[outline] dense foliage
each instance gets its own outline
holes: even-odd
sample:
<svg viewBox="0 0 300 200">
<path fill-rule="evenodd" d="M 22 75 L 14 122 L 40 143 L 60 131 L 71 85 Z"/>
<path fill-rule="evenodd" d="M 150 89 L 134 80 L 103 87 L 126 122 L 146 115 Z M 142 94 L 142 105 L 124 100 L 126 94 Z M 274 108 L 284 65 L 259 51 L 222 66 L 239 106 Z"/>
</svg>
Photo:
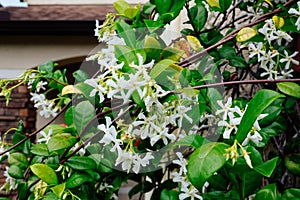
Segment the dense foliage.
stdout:
<svg viewBox="0 0 300 200">
<path fill-rule="evenodd" d="M 299 106 L 300 90 L 298 72 L 293 70 L 293 65 L 299 65 L 292 40 L 300 30 L 300 2 L 281 0 L 249 0 L 245 1 L 229 0 L 151 0 L 143 5 L 133 6 L 122 0 L 113 3 L 117 14 L 108 14 L 105 23 L 96 22 L 95 36 L 106 46 L 86 59 L 99 64 L 98 72 L 91 77 L 81 69 L 73 73 L 76 83 L 70 83 L 66 75 L 66 70 L 57 69 L 55 63 L 49 62 L 27 71 L 20 77 L 14 80 L 0 80 L 1 92 L 9 104 L 11 90 L 22 84 L 28 84 L 33 101 L 41 116 L 53 119 L 40 130 L 30 133 L 24 133 L 22 121 L 17 128 L 9 130 L 1 136 L 0 151 L 1 161 L 7 160 L 6 183 L 2 188 L 8 191 L 17 190 L 19 199 L 117 199 L 120 186 L 129 180 L 137 182 L 129 193 L 129 197 L 139 193 L 141 198 L 152 190 L 152 199 L 232 199 L 300 199 L 300 190 L 296 188 L 296 180 L 300 176 Z M 187 19 L 180 34 L 168 28 L 168 24 L 175 20 L 180 13 Z M 52 123 L 59 115 L 64 115 L 65 124 Z M 12 144 L 6 142 L 6 134 L 13 134 Z M 11 88 L 10 81 L 20 81 Z"/>
</svg>

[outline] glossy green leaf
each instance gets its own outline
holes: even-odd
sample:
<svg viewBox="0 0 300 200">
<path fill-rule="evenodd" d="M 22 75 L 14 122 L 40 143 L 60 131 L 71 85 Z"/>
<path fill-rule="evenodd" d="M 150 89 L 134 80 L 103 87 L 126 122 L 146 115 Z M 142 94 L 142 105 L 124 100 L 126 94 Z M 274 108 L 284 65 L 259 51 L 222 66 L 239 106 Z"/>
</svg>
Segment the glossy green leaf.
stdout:
<svg viewBox="0 0 300 200">
<path fill-rule="evenodd" d="M 75 106 L 74 111 L 74 123 L 76 128 L 78 132 L 79 134 L 89 122 L 90 121 L 95 117 L 95 107 L 88 101 L 82 101 L 77 105 Z"/>
<path fill-rule="evenodd" d="M 278 159 L 278 157 L 276 157 L 263 163 L 260 165 L 256 166 L 255 165 L 253 169 L 264 176 L 269 177 L 271 176 L 273 172 L 276 167 Z"/>
<path fill-rule="evenodd" d="M 258 116 L 274 101 L 279 98 L 284 97 L 284 96 L 274 91 L 270 90 L 263 89 L 259 91 L 258 91 L 248 105 L 248 107 L 245 113 L 244 114 L 236 134 L 236 138 L 239 142 L 243 142 L 248 133 L 251 129 Z"/>
<path fill-rule="evenodd" d="M 226 12 L 228 8 L 229 8 L 232 3 L 232 0 L 219 0 L 219 4 L 222 11 L 225 12 Z"/>
<path fill-rule="evenodd" d="M 167 59 L 163 59 L 165 60 L 162 60 L 154 66 L 154 68 L 150 71 L 150 75 L 152 79 L 154 79 L 159 76 L 162 72 L 166 70 L 170 65 L 175 63 L 175 61 L 173 60 Z"/>
<path fill-rule="evenodd" d="M 94 160 L 91 158 L 83 156 L 74 156 L 70 158 L 69 158 L 66 163 L 70 168 L 77 170 L 85 170 L 96 169 L 97 167 L 97 166 Z"/>
<path fill-rule="evenodd" d="M 158 21 L 148 20 L 150 19 L 145 19 L 144 22 L 150 33 L 152 33 L 159 29 L 160 28 L 164 26 L 164 24 Z"/>
<path fill-rule="evenodd" d="M 85 71 L 81 70 L 76 70 L 78 71 L 73 72 L 73 76 L 77 82 L 83 82 L 89 78 L 89 76 Z"/>
<path fill-rule="evenodd" d="M 70 134 L 66 133 L 62 133 L 62 134 L 55 135 L 52 137 L 50 139 L 47 145 L 50 152 L 56 151 L 59 150 L 68 148 L 73 146 L 77 142 L 77 138 L 73 136 Z"/>
<path fill-rule="evenodd" d="M 135 33 L 128 23 L 127 24 L 124 20 L 120 20 L 117 24 L 116 22 L 116 27 L 119 37 L 123 38 L 128 46 L 132 48 L 135 48 L 136 44 L 136 38 Z"/>
<path fill-rule="evenodd" d="M 58 180 L 57 176 L 55 172 L 52 168 L 45 164 L 33 164 L 35 165 L 31 165 L 30 168 L 33 173 L 43 181 L 50 185 L 56 185 L 58 184 Z"/>
<path fill-rule="evenodd" d="M 55 64 L 53 61 L 50 61 L 48 62 L 38 66 L 38 71 L 39 71 L 45 74 L 45 76 L 43 77 L 50 78 L 52 77 Z"/>
<path fill-rule="evenodd" d="M 295 200 L 300 199 L 300 189 L 298 188 L 291 188 L 286 190 L 285 190 L 280 200 Z"/>
<path fill-rule="evenodd" d="M 137 16 L 138 12 L 139 14 L 139 10 L 140 8 L 139 7 L 136 7 L 132 8 L 128 8 L 126 9 L 124 14 L 125 16 L 126 17 L 130 19 L 132 19 Z"/>
<path fill-rule="evenodd" d="M 228 59 L 235 58 L 236 56 L 236 52 L 234 48 L 230 46 L 225 46 L 223 47 L 219 49 L 218 48 L 219 55 L 220 53 L 221 58 Z"/>
<path fill-rule="evenodd" d="M 204 26 L 206 22 L 207 18 L 207 11 L 203 4 L 199 4 L 197 5 L 196 5 L 191 8 L 190 9 L 190 22 L 196 30 L 194 31 L 200 31 Z"/>
<path fill-rule="evenodd" d="M 131 7 L 130 6 L 130 5 L 127 1 L 123 0 L 117 0 L 117 1 L 113 3 L 115 9 L 118 13 L 123 15 L 125 14 L 125 10 Z"/>
<path fill-rule="evenodd" d="M 153 59 L 156 61 L 158 61 L 160 58 L 160 54 L 162 50 L 161 47 L 161 45 L 158 40 L 153 37 L 149 36 L 146 36 L 145 39 L 144 45 L 144 49 L 147 55 L 147 60 L 150 61 Z"/>
<path fill-rule="evenodd" d="M 160 15 L 164 14 L 168 12 L 172 4 L 172 0 L 154 0 L 156 7 L 157 10 Z"/>
<path fill-rule="evenodd" d="M 66 183 L 66 187 L 69 188 L 74 188 L 79 186 L 88 181 L 92 181 L 94 179 L 88 175 L 90 174 L 88 174 L 83 172 L 79 172 L 78 171 L 74 172 L 67 180 Z"/>
<path fill-rule="evenodd" d="M 22 169 L 27 168 L 28 164 L 28 161 L 26 157 L 23 153 L 15 152 L 16 153 L 11 153 L 8 158 L 8 164 L 11 165 L 16 165 L 20 167 Z"/>
<path fill-rule="evenodd" d="M 74 122 L 73 118 L 74 106 L 70 106 L 72 107 L 69 107 L 65 113 L 64 117 L 65 121 L 68 126 L 71 126 Z"/>
<path fill-rule="evenodd" d="M 226 157 L 224 156 L 225 152 L 225 149 L 229 147 L 230 146 L 224 143 L 215 142 L 211 142 L 203 145 L 195 151 L 192 154 L 188 162 L 188 177 L 192 184 L 199 190 L 201 190 L 205 182 L 217 171 L 226 164 Z"/>
<path fill-rule="evenodd" d="M 13 165 L 9 167 L 8 170 L 8 174 L 12 177 L 16 179 L 22 179 L 23 177 L 23 170 L 17 165 Z"/>
<path fill-rule="evenodd" d="M 174 190 L 169 190 L 165 189 L 161 192 L 160 196 L 160 200 L 179 200 L 179 192 Z"/>
<path fill-rule="evenodd" d="M 62 184 L 57 185 L 51 188 L 50 188 L 53 192 L 58 198 L 61 198 L 66 187 L 66 183 L 62 183 Z"/>
<path fill-rule="evenodd" d="M 297 97 L 295 98 L 300 98 L 300 86 L 297 84 L 293 82 L 283 82 L 281 83 L 277 83 L 277 86 L 280 91 L 290 96 Z"/>
<path fill-rule="evenodd" d="M 31 148 L 30 152 L 33 154 L 41 156 L 50 156 L 49 151 L 47 145 L 48 144 L 42 143 L 40 144 L 34 144 Z"/>
<path fill-rule="evenodd" d="M 229 59 L 229 65 L 234 66 L 232 67 L 243 68 L 247 68 L 248 66 L 248 65 L 245 60 L 244 58 L 240 57 L 236 57 Z"/>
<path fill-rule="evenodd" d="M 300 175 L 300 154 L 290 154 L 286 156 L 285 155 L 284 162 L 284 163 L 287 169 L 292 173 L 296 175 Z"/>
<path fill-rule="evenodd" d="M 276 200 L 277 198 L 276 185 L 274 184 L 270 184 L 264 187 L 260 190 L 257 193 L 254 199 L 255 200 Z"/>
<path fill-rule="evenodd" d="M 188 146 L 196 148 L 202 147 L 200 146 L 204 143 L 205 139 L 202 136 L 193 134 L 191 135 L 185 136 L 185 137 L 181 139 L 173 145 L 178 146 Z"/>
<path fill-rule="evenodd" d="M 137 63 L 138 61 L 137 55 L 136 55 L 135 51 L 130 48 L 130 47 L 122 45 L 114 45 L 114 52 L 116 56 L 116 57 L 121 63 L 122 61 L 127 65 L 128 65 L 132 63 Z"/>
<path fill-rule="evenodd" d="M 168 59 L 176 61 L 179 61 L 182 56 L 184 53 L 184 51 L 174 47 L 168 47 L 164 48 L 161 54 L 161 57 L 164 59 Z"/>
</svg>

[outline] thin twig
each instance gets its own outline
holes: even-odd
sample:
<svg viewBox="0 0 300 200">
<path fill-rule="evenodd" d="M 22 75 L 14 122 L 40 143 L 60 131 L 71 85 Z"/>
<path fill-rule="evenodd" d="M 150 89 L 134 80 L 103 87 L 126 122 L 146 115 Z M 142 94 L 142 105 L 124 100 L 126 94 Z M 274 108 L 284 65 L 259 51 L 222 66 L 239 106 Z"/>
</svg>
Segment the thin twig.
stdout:
<svg viewBox="0 0 300 200">
<path fill-rule="evenodd" d="M 283 11 L 281 8 L 277 8 L 271 12 L 265 14 L 261 16 L 254 21 L 250 23 L 240 27 L 227 35 L 225 37 L 215 44 L 199 52 L 192 56 L 187 59 L 180 62 L 179 65 L 183 67 L 186 67 L 197 61 L 202 58 L 203 55 L 210 51 L 227 42 L 235 38 L 237 34 L 242 28 L 249 27 L 256 25 L 277 14 Z M 283 5 L 284 7 L 288 7 L 296 1 L 297 0 L 291 0 Z"/>
</svg>

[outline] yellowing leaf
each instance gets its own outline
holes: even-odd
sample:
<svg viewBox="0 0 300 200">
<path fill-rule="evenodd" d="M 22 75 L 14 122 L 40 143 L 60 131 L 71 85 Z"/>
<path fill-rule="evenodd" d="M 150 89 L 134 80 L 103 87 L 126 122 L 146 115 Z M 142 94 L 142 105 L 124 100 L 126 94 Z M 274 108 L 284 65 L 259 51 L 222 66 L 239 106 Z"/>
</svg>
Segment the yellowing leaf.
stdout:
<svg viewBox="0 0 300 200">
<path fill-rule="evenodd" d="M 211 7 L 216 7 L 221 8 L 219 2 L 219 0 L 206 0 L 206 1 L 209 5 Z"/>
<path fill-rule="evenodd" d="M 67 85 L 69 86 L 65 86 L 62 91 L 62 95 L 69 94 L 81 94 L 82 92 L 78 89 L 75 87 L 73 86 L 75 85 Z"/>
<path fill-rule="evenodd" d="M 238 33 L 236 37 L 237 42 L 243 42 L 248 40 L 255 36 L 257 33 L 255 29 L 248 27 L 244 27 L 246 28 L 242 28 Z"/>
<path fill-rule="evenodd" d="M 277 16 L 273 16 L 272 19 L 276 28 L 280 29 L 284 24 L 284 19 L 281 17 Z"/>
<path fill-rule="evenodd" d="M 265 2 L 267 2 L 272 8 L 273 6 L 273 5 L 270 0 L 265 0 Z"/>
<path fill-rule="evenodd" d="M 202 48 L 202 46 L 200 42 L 196 37 L 189 35 L 187 36 L 187 40 L 190 46 L 193 50 L 198 51 Z"/>
</svg>

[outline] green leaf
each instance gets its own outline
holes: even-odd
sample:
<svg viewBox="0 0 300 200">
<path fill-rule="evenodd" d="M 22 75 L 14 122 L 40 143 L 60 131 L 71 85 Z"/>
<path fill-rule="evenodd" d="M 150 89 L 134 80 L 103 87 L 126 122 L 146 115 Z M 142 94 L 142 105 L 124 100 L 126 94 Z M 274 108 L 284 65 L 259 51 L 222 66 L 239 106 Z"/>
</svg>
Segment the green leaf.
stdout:
<svg viewBox="0 0 300 200">
<path fill-rule="evenodd" d="M 235 57 L 230 59 L 229 60 L 229 65 L 234 66 L 232 67 L 243 68 L 247 68 L 248 66 L 248 65 L 244 58 L 240 57 Z"/>
<path fill-rule="evenodd" d="M 154 0 L 154 2 L 156 6 L 156 8 L 158 12 L 160 15 L 164 14 L 168 12 L 172 4 L 172 0 Z"/>
<path fill-rule="evenodd" d="M 48 78 L 52 78 L 53 74 L 53 72 L 55 64 L 53 61 L 50 61 L 48 62 L 38 66 L 38 71 L 42 72 L 46 75 L 43 77 Z"/>
<path fill-rule="evenodd" d="M 130 19 L 134 19 L 132 18 L 136 17 L 140 10 L 139 6 L 132 8 L 128 8 L 126 9 L 124 14 L 125 16 L 126 17 Z"/>
<path fill-rule="evenodd" d="M 148 20 L 150 19 L 145 19 L 144 22 L 150 33 L 152 33 L 159 29 L 160 28 L 164 26 L 164 24 L 158 21 Z"/>
<path fill-rule="evenodd" d="M 297 97 L 295 98 L 300 98 L 300 86 L 297 84 L 293 82 L 283 82 L 281 83 L 277 83 L 277 86 L 280 91 L 290 96 Z"/>
<path fill-rule="evenodd" d="M 179 192 L 174 190 L 169 190 L 165 189 L 161 192 L 160 196 L 160 200 L 179 200 Z"/>
<path fill-rule="evenodd" d="M 62 134 L 55 135 L 52 137 L 50 139 L 47 145 L 50 152 L 51 152 L 59 150 L 68 148 L 73 146 L 77 142 L 77 138 L 73 136 L 70 134 L 66 133 L 62 133 Z"/>
<path fill-rule="evenodd" d="M 85 170 L 96 169 L 97 167 L 96 162 L 91 158 L 83 156 L 74 156 L 70 158 L 69 158 L 67 162 L 65 163 L 71 168 L 77 170 Z"/>
<path fill-rule="evenodd" d="M 79 134 L 89 122 L 90 121 L 95 117 L 95 107 L 88 101 L 82 101 L 77 105 L 75 106 L 74 111 L 74 123 L 76 128 L 78 132 Z"/>
<path fill-rule="evenodd" d="M 15 152 L 17 153 L 11 153 L 8 158 L 8 164 L 11 165 L 16 165 L 20 167 L 22 169 L 23 169 L 27 168 L 28 164 L 28 161 L 26 157 L 23 153 Z"/>
<path fill-rule="evenodd" d="M 123 15 L 125 14 L 125 10 L 129 8 L 130 8 L 130 4 L 124 0 L 119 0 L 113 3 L 115 9 L 118 13 Z"/>
<path fill-rule="evenodd" d="M 226 12 L 228 8 L 229 8 L 232 3 L 232 0 L 219 0 L 219 4 L 222 11 L 225 12 Z"/>
<path fill-rule="evenodd" d="M 286 156 L 285 155 L 284 162 L 284 163 L 287 169 L 292 173 L 296 175 L 300 175 L 300 154 L 290 154 Z"/>
<path fill-rule="evenodd" d="M 237 132 L 236 134 L 236 138 L 239 142 L 243 142 L 243 141 L 251 129 L 258 116 L 274 101 L 279 98 L 284 97 L 284 96 L 274 91 L 270 90 L 263 89 L 263 90 L 258 91 L 250 102 L 246 111 L 243 116 Z"/>
<path fill-rule="evenodd" d="M 81 185 L 85 182 L 93 180 L 93 178 L 88 174 L 83 172 L 79 172 L 78 171 L 74 172 L 67 180 L 66 183 L 66 187 L 69 188 L 74 188 Z"/>
<path fill-rule="evenodd" d="M 150 72 L 150 76 L 153 80 L 154 79 L 157 77 L 170 66 L 170 65 L 175 63 L 175 61 L 173 60 L 167 59 L 163 59 L 165 60 L 162 60 L 156 64 Z"/>
<path fill-rule="evenodd" d="M 230 46 L 225 46 L 223 47 L 219 49 L 218 48 L 219 55 L 220 53 L 221 58 L 228 59 L 235 58 L 236 56 L 236 52 L 234 48 Z"/>
<path fill-rule="evenodd" d="M 261 165 L 255 166 L 254 165 L 254 170 L 263 175 L 263 176 L 270 177 L 272 174 L 277 164 L 278 158 L 279 157 L 276 157 L 272 159 L 267 161 L 267 162 L 262 163 Z"/>
<path fill-rule="evenodd" d="M 149 36 L 146 36 L 144 44 L 144 49 L 147 55 L 147 60 L 151 61 L 153 58 L 156 62 L 157 61 L 160 59 L 160 55 L 161 51 L 162 51 L 161 46 L 158 40 L 153 37 Z"/>
<path fill-rule="evenodd" d="M 73 71 L 73 76 L 77 82 L 83 82 L 89 78 L 89 75 L 85 72 L 82 70 L 78 70 L 74 72 Z"/>
<path fill-rule="evenodd" d="M 135 51 L 130 48 L 130 47 L 122 45 L 114 45 L 114 52 L 116 56 L 116 57 L 121 63 L 122 61 L 127 65 L 128 65 L 132 63 L 137 63 L 138 61 L 137 55 L 136 55 Z"/>
<path fill-rule="evenodd" d="M 65 121 L 68 126 L 71 126 L 74 122 L 73 118 L 74 106 L 70 106 L 72 107 L 69 107 L 65 113 L 64 117 Z"/>
<path fill-rule="evenodd" d="M 198 190 L 202 190 L 202 187 L 207 180 L 217 171 L 226 164 L 226 159 L 224 155 L 225 153 L 225 149 L 229 147 L 230 146 L 224 143 L 215 142 L 211 142 L 203 145 L 195 151 L 192 154 L 188 162 L 188 177 L 191 182 Z"/>
<path fill-rule="evenodd" d="M 51 188 L 50 188 L 53 192 L 58 198 L 61 198 L 66 187 L 66 183 L 62 183 L 62 184 L 57 185 Z"/>
<path fill-rule="evenodd" d="M 16 165 L 13 165 L 9 167 L 8 170 L 8 174 L 12 177 L 16 179 L 22 179 L 23 177 L 23 171 L 20 167 Z"/>
<path fill-rule="evenodd" d="M 282 194 L 281 200 L 295 200 L 300 199 L 300 189 L 298 188 L 291 188 L 286 190 L 285 189 L 283 196 Z"/>
<path fill-rule="evenodd" d="M 199 135 L 192 134 L 192 135 L 185 136 L 185 137 L 181 139 L 173 145 L 178 146 L 188 146 L 192 147 L 197 148 L 201 147 L 204 142 L 205 141 L 203 137 Z"/>
<path fill-rule="evenodd" d="M 135 33 L 132 28 L 131 28 L 129 24 L 127 24 L 124 20 L 120 20 L 117 24 L 116 22 L 116 28 L 119 36 L 125 40 L 125 42 L 129 47 L 134 48 L 135 48 L 136 44 L 136 38 Z"/>
<path fill-rule="evenodd" d="M 254 200 L 276 200 L 277 198 L 276 185 L 274 184 L 270 184 L 264 187 L 260 190 L 257 193 Z"/>
<path fill-rule="evenodd" d="M 58 184 L 58 180 L 57 176 L 55 172 L 52 168 L 45 164 L 38 164 L 40 163 L 32 165 L 31 164 L 30 168 L 33 173 L 43 181 L 50 185 L 56 185 Z"/>
<path fill-rule="evenodd" d="M 33 154 L 41 156 L 50 156 L 49 151 L 47 145 L 48 144 L 43 143 L 41 144 L 34 144 L 31 148 L 30 152 Z"/>
<path fill-rule="evenodd" d="M 194 6 L 190 9 L 190 22 L 196 30 L 194 31 L 200 31 L 204 26 L 206 22 L 207 18 L 207 11 L 203 4 L 199 4 Z"/>
<path fill-rule="evenodd" d="M 164 48 L 161 54 L 161 57 L 164 59 L 168 59 L 176 61 L 179 61 L 181 57 L 184 53 L 184 51 L 174 47 L 168 47 Z"/>
</svg>

